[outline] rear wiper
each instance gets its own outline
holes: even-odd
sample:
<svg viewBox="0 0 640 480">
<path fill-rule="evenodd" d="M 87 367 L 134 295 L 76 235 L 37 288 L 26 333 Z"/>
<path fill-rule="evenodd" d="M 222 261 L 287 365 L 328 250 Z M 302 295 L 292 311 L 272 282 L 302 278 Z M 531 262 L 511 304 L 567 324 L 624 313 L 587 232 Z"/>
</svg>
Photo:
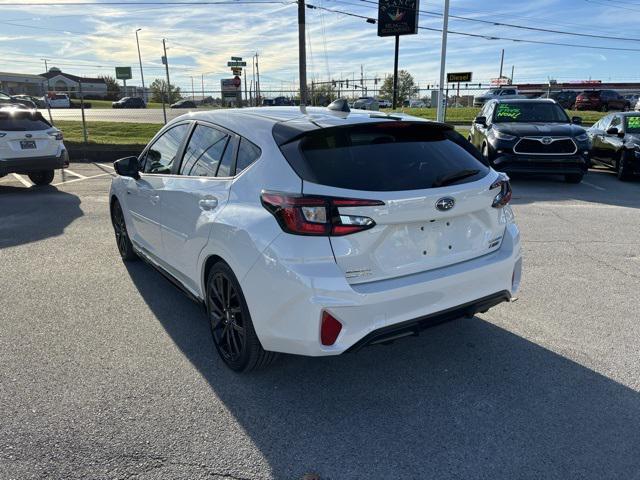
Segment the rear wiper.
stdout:
<svg viewBox="0 0 640 480">
<path fill-rule="evenodd" d="M 449 174 L 440 177 L 436 179 L 432 185 L 432 188 L 440 187 L 445 186 L 475 175 L 479 173 L 481 170 L 473 169 L 465 169 Z"/>
</svg>

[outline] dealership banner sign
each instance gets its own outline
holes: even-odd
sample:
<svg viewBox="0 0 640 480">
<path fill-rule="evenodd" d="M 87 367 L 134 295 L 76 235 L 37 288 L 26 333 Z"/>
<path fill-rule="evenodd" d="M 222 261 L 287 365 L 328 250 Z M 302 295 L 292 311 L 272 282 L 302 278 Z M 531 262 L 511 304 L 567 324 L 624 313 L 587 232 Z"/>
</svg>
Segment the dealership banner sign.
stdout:
<svg viewBox="0 0 640 480">
<path fill-rule="evenodd" d="M 416 34 L 418 30 L 419 8 L 419 0 L 379 0 L 378 19 L 377 23 L 378 27 L 378 36 L 394 36 L 412 34 Z"/>
</svg>

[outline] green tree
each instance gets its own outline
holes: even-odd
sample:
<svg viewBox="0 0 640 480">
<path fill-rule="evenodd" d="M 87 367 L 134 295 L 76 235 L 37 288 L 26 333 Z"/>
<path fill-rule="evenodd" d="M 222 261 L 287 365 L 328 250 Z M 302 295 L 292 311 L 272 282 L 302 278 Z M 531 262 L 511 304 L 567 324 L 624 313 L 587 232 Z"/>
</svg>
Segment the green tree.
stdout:
<svg viewBox="0 0 640 480">
<path fill-rule="evenodd" d="M 400 70 L 398 73 L 398 103 L 402 104 L 403 101 L 411 98 L 418 94 L 418 88 L 415 83 L 413 76 L 407 70 Z M 393 95 L 393 76 L 391 75 L 386 77 L 380 89 L 379 96 L 384 99 L 392 101 Z"/>
<path fill-rule="evenodd" d="M 120 86 L 118 82 L 114 77 L 107 75 L 103 75 L 98 77 L 104 80 L 107 88 L 107 99 L 116 100 L 119 98 L 120 92 Z"/>
<path fill-rule="evenodd" d="M 165 102 L 170 104 L 176 102 L 182 98 L 181 91 L 180 87 L 176 87 L 175 85 L 170 85 L 170 92 L 167 91 L 167 84 L 165 80 L 157 78 L 153 81 L 150 86 L 151 96 L 151 102 L 162 102 L 163 94 L 164 92 L 164 98 Z"/>
</svg>

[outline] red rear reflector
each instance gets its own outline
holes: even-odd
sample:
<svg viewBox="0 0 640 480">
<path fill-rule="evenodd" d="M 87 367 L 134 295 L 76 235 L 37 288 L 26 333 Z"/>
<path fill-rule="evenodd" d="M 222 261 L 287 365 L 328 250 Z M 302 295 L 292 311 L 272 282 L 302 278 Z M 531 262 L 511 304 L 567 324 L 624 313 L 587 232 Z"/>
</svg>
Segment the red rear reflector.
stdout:
<svg viewBox="0 0 640 480">
<path fill-rule="evenodd" d="M 329 346 L 334 344 L 342 329 L 342 324 L 326 311 L 322 313 L 321 328 L 321 343 L 326 346 Z"/>
</svg>

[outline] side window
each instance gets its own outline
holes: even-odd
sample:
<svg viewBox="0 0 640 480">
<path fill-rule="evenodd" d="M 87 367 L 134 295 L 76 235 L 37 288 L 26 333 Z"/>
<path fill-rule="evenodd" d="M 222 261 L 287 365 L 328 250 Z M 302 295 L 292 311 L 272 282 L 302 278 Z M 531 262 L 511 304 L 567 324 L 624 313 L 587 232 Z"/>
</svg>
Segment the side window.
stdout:
<svg viewBox="0 0 640 480">
<path fill-rule="evenodd" d="M 180 170 L 181 175 L 202 176 L 215 176 L 221 159 L 222 159 L 229 139 L 228 135 L 214 128 L 202 125 L 197 125 L 188 143 Z"/>
<path fill-rule="evenodd" d="M 230 141 L 228 146 L 220 163 L 217 173 L 216 177 L 228 177 L 232 176 L 231 173 L 231 169 L 233 161 L 233 153 L 234 149 L 233 146 L 233 142 Z"/>
<path fill-rule="evenodd" d="M 189 129 L 189 124 L 180 124 L 164 132 L 151 146 L 147 151 L 144 159 L 143 170 L 144 173 L 160 174 L 170 174 L 171 170 L 181 145 Z"/>
<path fill-rule="evenodd" d="M 487 119 L 487 123 L 490 124 L 493 122 L 493 114 L 495 107 L 497 104 L 492 102 L 487 106 L 487 110 L 485 114 L 485 116 Z"/>
<path fill-rule="evenodd" d="M 620 128 L 622 122 L 621 121 L 621 117 L 619 116 L 614 116 L 609 127 L 609 128 L 613 127 Z"/>
<path fill-rule="evenodd" d="M 236 167 L 236 175 L 242 171 L 254 162 L 260 157 L 261 153 L 260 148 L 244 138 L 242 138 L 239 145 L 238 152 Z"/>
</svg>

